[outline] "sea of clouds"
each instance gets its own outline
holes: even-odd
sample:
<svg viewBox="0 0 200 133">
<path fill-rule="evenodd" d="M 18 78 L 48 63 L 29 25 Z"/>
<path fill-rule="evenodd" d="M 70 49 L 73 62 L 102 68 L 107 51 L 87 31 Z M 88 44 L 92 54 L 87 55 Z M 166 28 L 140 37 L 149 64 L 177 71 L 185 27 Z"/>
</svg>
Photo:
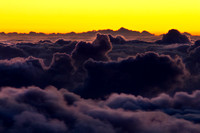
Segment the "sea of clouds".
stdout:
<svg viewBox="0 0 200 133">
<path fill-rule="evenodd" d="M 1 42 L 0 47 L 0 132 L 5 133 L 110 133 L 161 133 L 200 133 L 200 86 L 199 82 L 200 78 L 200 45 L 199 41 L 194 42 L 166 44 L 162 42 L 166 40 L 166 34 L 164 39 L 157 42 L 149 42 L 134 40 L 127 40 L 123 37 L 119 36 L 115 37 L 111 35 L 97 34 L 96 39 L 92 42 L 58 40 L 54 42 L 45 39 L 35 43 L 20 43 L 9 45 Z M 184 36 L 176 37 L 175 41 Z"/>
</svg>

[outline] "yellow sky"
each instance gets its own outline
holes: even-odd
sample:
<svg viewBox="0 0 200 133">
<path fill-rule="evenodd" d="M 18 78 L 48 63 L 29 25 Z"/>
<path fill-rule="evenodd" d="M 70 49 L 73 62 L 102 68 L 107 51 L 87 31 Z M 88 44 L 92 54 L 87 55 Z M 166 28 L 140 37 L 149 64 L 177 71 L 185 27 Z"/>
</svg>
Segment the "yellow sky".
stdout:
<svg viewBox="0 0 200 133">
<path fill-rule="evenodd" d="M 120 28 L 120 27 L 124 27 L 129 29 L 141 31 L 146 30 L 156 34 L 166 32 L 170 29 L 174 28 L 178 29 L 182 32 L 185 31 L 189 32 L 193 34 L 200 34 L 200 0 L 0 0 L 0 31 L 9 32 L 27 32 L 32 31 L 49 33 L 54 32 L 59 32 L 64 33 L 73 31 L 77 32 L 81 32 L 85 31 L 103 29 L 111 29 L 116 30 Z"/>
</svg>

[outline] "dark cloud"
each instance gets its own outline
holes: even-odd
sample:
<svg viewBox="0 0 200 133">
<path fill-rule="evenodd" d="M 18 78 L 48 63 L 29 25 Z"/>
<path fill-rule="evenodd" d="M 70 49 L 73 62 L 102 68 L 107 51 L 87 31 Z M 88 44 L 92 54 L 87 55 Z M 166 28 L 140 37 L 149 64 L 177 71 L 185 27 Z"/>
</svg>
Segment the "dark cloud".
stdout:
<svg viewBox="0 0 200 133">
<path fill-rule="evenodd" d="M 49 77 L 45 77 L 49 79 L 49 82 L 47 84 L 56 86 L 56 87 L 60 88 L 64 87 L 68 87 L 72 85 L 73 85 L 73 80 L 72 76 L 75 71 L 74 66 L 73 67 L 71 56 L 67 54 L 63 53 L 55 53 L 53 56 L 52 62 L 48 69 L 47 70 L 46 69 L 47 73 L 46 75 Z"/>
<path fill-rule="evenodd" d="M 19 48 L 18 48 L 14 46 L 10 46 L 2 44 L 0 44 L 0 59 L 9 59 L 17 57 L 26 57 L 27 55 L 24 51 Z"/>
<path fill-rule="evenodd" d="M 88 43 L 88 45 L 81 45 L 87 43 L 83 42 L 80 42 L 76 45 L 76 42 L 69 41 L 59 40 L 54 44 L 47 40 L 41 41 L 37 43 L 19 43 L 15 45 L 11 46 L 2 45 L 3 49 L 5 54 L 7 54 L 5 58 L 9 59 L 13 57 L 12 61 L 6 60 L 2 60 L 0 63 L 0 70 L 2 73 L 0 77 L 1 81 L 0 82 L 0 86 L 9 86 L 18 87 L 34 85 L 44 88 L 44 87 L 49 85 L 53 85 L 59 88 L 65 87 L 69 89 L 73 87 L 73 84 L 75 81 L 78 86 L 83 81 L 85 76 L 85 72 L 76 71 L 76 73 L 73 65 L 75 64 L 77 68 L 82 68 L 83 63 L 90 58 L 97 60 L 101 60 L 105 61 L 109 60 L 107 53 L 111 50 L 112 46 L 109 39 L 107 35 L 102 35 L 98 34 L 96 40 L 92 44 Z M 26 53 L 27 58 L 13 58 L 15 57 L 22 57 L 12 50 L 21 51 L 22 53 Z M 72 54 L 73 60 L 71 56 L 66 54 L 67 53 L 71 54 L 71 51 L 76 47 Z M 7 46 L 9 50 L 5 49 Z M 8 58 L 9 53 L 11 57 Z M 34 66 L 31 64 L 34 63 Z M 59 54 L 59 52 L 63 54 Z"/>
<path fill-rule="evenodd" d="M 183 53 L 188 53 L 188 52 L 190 48 L 190 46 L 188 45 L 183 45 L 178 47 L 177 46 L 176 50 Z"/>
<path fill-rule="evenodd" d="M 196 123 L 200 123 L 200 119 L 198 116 L 200 113 L 200 106 L 198 106 L 198 105 L 200 101 L 199 94 L 200 96 L 200 90 L 196 91 L 191 94 L 189 94 L 185 92 L 178 92 L 172 97 L 166 94 L 162 94 L 157 97 L 151 99 L 139 96 L 137 97 L 132 95 L 122 94 L 114 94 L 110 96 L 104 104 L 106 104 L 110 107 L 114 109 L 118 109 L 120 108 L 126 110 L 139 111 L 137 110 L 149 111 L 153 111 L 160 110 L 165 113 L 169 115 L 173 116 L 177 118 L 180 118 L 195 122 Z"/>
<path fill-rule="evenodd" d="M 12 86 L 16 87 L 27 86 L 35 84 L 38 85 L 38 84 L 43 81 L 41 79 L 44 73 L 42 60 L 34 57 L 30 57 L 26 58 L 14 58 L 11 60 L 1 60 L 0 63 L 0 85 L 3 86 Z"/>
<path fill-rule="evenodd" d="M 183 132 L 187 133 L 194 132 L 198 132 L 200 129 L 199 125 L 181 117 L 185 116 L 187 112 L 184 114 L 178 113 L 174 115 L 169 114 L 164 111 L 166 107 L 170 107 L 172 109 L 176 109 L 184 111 L 187 109 L 193 109 L 191 110 L 200 109 L 194 105 L 199 103 L 199 92 L 195 92 L 191 95 L 182 92 L 178 93 L 173 97 L 169 97 L 168 95 L 161 95 L 152 99 L 149 99 L 141 97 L 136 97 L 132 95 L 120 94 L 112 94 L 107 100 L 97 101 L 83 99 L 76 95 L 63 89 L 59 90 L 53 87 L 49 87 L 43 90 L 37 87 L 33 87 L 17 89 L 8 87 L 9 88 L 2 88 L 0 92 L 0 102 L 5 104 L 0 104 L 0 116 L 1 120 L 0 127 L 0 132 L 19 133 L 23 132 L 28 133 L 42 132 L 49 133 L 63 133 L 65 132 L 74 133 L 78 132 L 83 133 L 123 133 L 130 132 L 147 133 L 151 132 L 156 133 L 164 132 L 169 133 L 176 133 Z M 145 107 L 153 106 L 155 109 L 146 110 Z M 192 114 L 195 115 L 194 110 Z M 186 104 L 190 102 L 192 104 Z M 132 109 L 137 107 L 137 109 Z M 119 104 L 115 103 L 119 102 Z"/>
<path fill-rule="evenodd" d="M 41 40 L 37 43 L 44 44 L 51 44 L 53 43 L 49 40 Z"/>
<path fill-rule="evenodd" d="M 54 46 L 50 47 L 50 50 L 54 53 L 59 52 L 60 53 L 64 53 L 71 54 L 75 47 L 77 43 L 76 41 L 68 41 L 70 42 L 67 41 L 68 44 L 64 43 L 66 42 L 60 43 L 62 42 L 54 44 Z"/>
<path fill-rule="evenodd" d="M 97 34 L 95 41 L 91 43 L 71 41 L 60 39 L 55 42 L 54 36 L 47 36 L 47 40 L 42 40 L 38 42 L 38 36 L 36 43 L 20 43 L 13 45 L 0 44 L 0 132 L 5 133 L 80 133 L 126 133 L 130 132 L 145 133 L 158 133 L 162 132 L 169 133 L 188 133 L 192 132 L 197 133 L 200 131 L 200 106 L 200 94 L 199 90 L 192 92 L 199 88 L 200 71 L 199 68 L 199 46 L 198 41 L 193 45 L 185 44 L 161 45 L 150 43 L 147 36 L 143 36 L 145 41 L 137 40 L 126 40 L 121 36 L 113 36 Z M 165 36 L 168 42 L 181 39 L 184 40 L 176 31 L 170 31 L 171 33 Z M 115 33 L 122 33 L 126 35 L 133 35 L 147 35 L 147 32 L 140 33 L 122 28 Z M 88 34 L 96 34 L 96 31 L 90 33 L 86 33 L 84 37 Z M 187 68 L 192 75 L 188 75 Z M 112 30 L 105 30 L 106 33 Z M 156 40 L 153 37 L 151 41 Z"/>
<path fill-rule="evenodd" d="M 148 42 L 139 40 L 130 40 L 125 43 L 130 44 L 154 44 L 152 42 Z"/>
<path fill-rule="evenodd" d="M 200 40 L 197 40 L 195 43 L 196 46 L 200 46 Z"/>
<path fill-rule="evenodd" d="M 109 59 L 108 55 L 107 55 L 110 50 L 111 52 L 112 46 L 112 45 L 108 36 L 106 35 L 97 34 L 97 36 L 95 40 L 91 43 L 82 42 L 82 41 L 77 44 L 76 47 L 72 53 L 72 58 L 74 59 L 76 67 L 82 66 L 83 63 L 90 58 L 99 61 L 108 61 Z"/>
<path fill-rule="evenodd" d="M 126 40 L 123 36 L 119 36 L 119 35 L 115 37 L 111 36 L 113 35 L 108 35 L 112 44 L 154 44 L 152 42 L 148 42 L 139 40 Z"/>
<path fill-rule="evenodd" d="M 200 71 L 199 67 L 200 63 L 200 59 L 199 61 L 200 55 L 200 47 L 199 47 L 195 48 L 195 49 L 190 51 L 189 55 L 185 58 L 184 62 L 186 63 L 186 67 L 190 70 L 190 73 L 194 75 L 198 75 Z"/>
<path fill-rule="evenodd" d="M 16 47 L 22 50 L 26 53 L 27 53 L 27 57 L 30 56 L 37 57 L 35 58 L 49 59 L 50 62 L 53 54 L 49 49 L 51 48 L 52 44 L 46 43 L 42 44 L 44 43 L 18 43 L 17 42 Z M 11 55 L 13 54 L 11 53 L 10 53 Z"/>
<path fill-rule="evenodd" d="M 72 76 L 74 69 L 73 64 L 72 66 L 71 56 L 64 53 L 55 53 L 53 56 L 52 62 L 50 66 L 46 66 L 43 62 L 43 60 L 38 58 L 33 57 L 23 58 L 14 58 L 11 60 L 1 60 L 0 65 L 0 73 L 1 71 L 0 80 L 0 86 L 9 86 L 18 87 L 34 85 L 41 87 L 44 87 L 49 85 L 53 85 L 59 88 L 65 87 L 69 87 L 73 84 L 72 77 Z"/>
<path fill-rule="evenodd" d="M 60 53 L 64 53 L 71 54 L 71 53 L 75 47 L 75 46 L 77 42 L 75 41 L 69 41 L 59 40 L 55 43 L 51 43 L 47 41 L 49 40 L 43 40 L 45 41 L 40 41 L 37 43 L 20 43 L 16 44 L 16 47 L 20 49 L 24 52 L 27 53 L 27 56 L 33 56 L 39 58 L 41 58 L 47 60 L 48 64 L 50 63 L 53 55 L 53 54 L 58 52 Z M 12 53 L 9 54 L 12 55 Z M 14 57 L 16 57 L 15 55 Z"/>
<path fill-rule="evenodd" d="M 77 89 L 78 93 L 82 96 L 86 98 L 94 98 L 103 97 L 113 92 L 121 93 L 121 92 L 134 94 L 139 95 L 137 94 L 149 96 L 155 95 L 159 93 L 168 91 L 181 83 L 187 74 L 187 72 L 184 65 L 179 57 L 172 59 L 171 57 L 150 52 L 151 53 L 139 54 L 134 57 L 130 57 L 124 60 L 117 62 L 111 62 L 107 63 L 99 62 L 95 62 L 91 61 L 87 62 L 85 67 L 88 73 L 88 78 L 86 79 L 84 87 L 81 89 Z"/>
<path fill-rule="evenodd" d="M 125 44 L 126 42 L 125 38 L 121 36 L 119 36 L 113 37 L 112 35 L 108 35 L 111 43 L 114 44 Z"/>
<path fill-rule="evenodd" d="M 61 121 L 54 119 L 48 119 L 43 115 L 38 113 L 25 111 L 20 114 L 15 116 L 14 119 L 14 121 L 13 128 L 8 130 L 8 132 L 15 133 L 65 133 L 67 132 L 67 128 L 63 121 Z"/>
<path fill-rule="evenodd" d="M 172 29 L 173 30 L 169 30 L 167 34 L 164 34 L 162 40 L 157 41 L 156 43 L 161 44 L 171 44 L 178 43 L 182 44 L 191 43 L 189 39 L 186 35 L 182 35 L 178 30 Z"/>
<path fill-rule="evenodd" d="M 193 44 L 195 45 L 191 45 L 189 49 L 189 51 L 191 51 L 200 46 L 200 40 L 198 40 Z"/>
<path fill-rule="evenodd" d="M 72 42 L 70 41 L 65 41 L 64 39 L 60 39 L 58 40 L 54 43 L 61 45 L 70 44 Z"/>
</svg>

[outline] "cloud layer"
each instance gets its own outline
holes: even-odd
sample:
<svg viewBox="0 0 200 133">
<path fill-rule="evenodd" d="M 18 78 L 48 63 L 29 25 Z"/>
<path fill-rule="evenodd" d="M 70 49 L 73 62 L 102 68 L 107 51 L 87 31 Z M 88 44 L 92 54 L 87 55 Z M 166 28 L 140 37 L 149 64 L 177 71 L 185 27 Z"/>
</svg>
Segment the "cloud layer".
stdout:
<svg viewBox="0 0 200 133">
<path fill-rule="evenodd" d="M 200 105 L 200 86 L 199 82 L 200 78 L 199 59 L 199 40 L 192 44 L 170 44 L 173 43 L 183 43 L 184 37 L 178 31 L 172 30 L 163 37 L 167 44 L 163 45 L 137 40 L 125 40 L 121 35 L 114 37 L 110 35 L 97 34 L 96 38 L 93 42 L 73 41 L 60 39 L 56 41 L 48 40 L 43 40 L 33 43 L 20 43 L 12 45 L 0 44 L 0 132 L 5 133 L 78 133 L 125 133 L 129 132 L 146 133 L 158 133 L 162 132 L 167 133 L 192 133 L 190 132 L 198 133 L 200 130 Z M 128 34 L 126 29 L 122 28 L 118 31 Z M 145 32 L 142 34 L 149 34 Z"/>
<path fill-rule="evenodd" d="M 130 57 L 124 60 L 117 62 L 111 62 L 107 63 L 90 61 L 86 63 L 86 69 L 88 73 L 88 78 L 86 79 L 84 87 L 82 89 L 78 89 L 78 94 L 86 98 L 97 98 L 106 96 L 113 92 L 124 93 L 128 93 L 137 95 L 152 96 L 157 94 L 161 92 L 166 92 L 173 88 L 177 85 L 181 85 L 188 73 L 185 67 L 180 58 L 172 59 L 171 57 L 151 52 L 142 54 L 138 54 L 134 57 Z"/>
<path fill-rule="evenodd" d="M 185 93 L 177 93 L 173 98 L 165 94 L 155 98 L 151 99 L 140 97 L 136 97 L 132 95 L 118 94 L 114 94 L 104 101 L 85 100 L 74 94 L 64 89 L 58 91 L 55 87 L 49 87 L 43 90 L 36 87 L 30 87 L 28 88 L 23 88 L 19 89 L 11 88 L 2 88 L 0 92 L 0 101 L 4 103 L 0 105 L 0 116 L 1 120 L 0 127 L 1 132 L 17 133 L 24 132 L 28 133 L 35 132 L 57 133 L 72 132 L 72 133 L 76 132 L 99 133 L 103 132 L 107 133 L 136 132 L 142 132 L 146 133 L 150 132 L 159 133 L 162 131 L 169 133 L 173 132 L 176 133 L 183 132 L 187 133 L 192 132 L 198 132 L 200 129 L 199 125 L 193 123 L 192 120 L 187 120 L 187 115 L 196 115 L 197 113 L 195 110 L 200 108 L 195 106 L 199 101 L 198 99 L 200 92 L 198 91 L 190 95 Z M 167 111 L 162 111 L 169 107 L 172 111 L 176 109 L 176 114 L 164 113 Z M 182 114 L 181 111 L 187 110 L 185 109 L 191 110 Z"/>
</svg>

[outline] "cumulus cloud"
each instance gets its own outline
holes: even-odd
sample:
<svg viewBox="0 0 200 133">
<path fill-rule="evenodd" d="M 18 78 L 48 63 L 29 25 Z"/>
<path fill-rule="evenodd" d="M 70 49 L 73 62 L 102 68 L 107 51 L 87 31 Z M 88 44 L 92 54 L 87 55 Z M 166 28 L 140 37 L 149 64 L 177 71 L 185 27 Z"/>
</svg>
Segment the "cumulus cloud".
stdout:
<svg viewBox="0 0 200 133">
<path fill-rule="evenodd" d="M 1 60 L 0 63 L 0 73 L 1 71 L 0 80 L 0 85 L 3 86 L 12 86 L 16 87 L 27 86 L 34 84 L 38 85 L 41 81 L 42 82 L 40 79 L 44 73 L 43 67 L 42 60 L 34 57 L 30 57 L 26 58 L 14 58 L 10 60 Z"/>
<path fill-rule="evenodd" d="M 108 61 L 109 59 L 108 55 L 107 55 L 110 50 L 111 52 L 112 46 L 112 45 L 108 36 L 106 35 L 101 34 L 97 34 L 97 36 L 95 40 L 91 43 L 82 42 L 82 41 L 77 44 L 73 52 L 72 53 L 72 58 L 74 59 L 76 67 L 82 66 L 85 61 L 91 58 L 92 59 L 99 61 Z"/>
<path fill-rule="evenodd" d="M 183 80 L 187 74 L 187 72 L 184 65 L 179 57 L 173 59 L 170 57 L 165 55 L 161 55 L 151 52 L 143 54 L 137 54 L 137 56 L 128 58 L 117 62 L 110 62 L 106 63 L 100 62 L 95 62 L 91 61 L 87 62 L 85 67 L 88 73 L 88 77 L 85 82 L 84 87 L 77 89 L 77 93 L 86 98 L 94 98 L 103 97 L 113 92 L 121 93 L 121 92 L 134 94 L 137 95 L 144 95 L 149 96 L 155 95 L 161 92 L 166 92 L 173 88 L 177 85 L 180 85 Z"/>
<path fill-rule="evenodd" d="M 103 132 L 107 133 L 138 132 L 148 133 L 150 132 L 159 133 L 163 131 L 167 133 L 175 132 L 176 133 L 183 132 L 187 133 L 194 132 L 198 132 L 200 129 L 199 125 L 195 124 L 191 121 L 183 118 L 178 117 L 183 116 L 180 112 L 180 116 L 168 114 L 164 111 L 165 107 L 177 108 L 181 110 L 188 109 L 200 109 L 194 106 L 199 103 L 199 92 L 195 92 L 191 95 L 182 92 L 178 93 L 173 97 L 169 97 L 168 95 L 161 95 L 158 97 L 151 99 L 140 97 L 136 97 L 132 95 L 120 94 L 113 94 L 107 99 L 98 101 L 82 99 L 77 95 L 63 89 L 59 90 L 53 87 L 49 87 L 45 89 L 41 89 L 36 87 L 23 88 L 17 89 L 8 87 L 6 88 L 2 88 L 0 92 L 0 102 L 5 103 L 0 105 L 0 116 L 1 120 L 0 127 L 1 132 L 17 133 L 24 132 L 29 133 L 34 132 L 61 133 L 68 132 L 73 133 L 77 132 L 86 133 L 99 133 Z M 131 108 L 124 108 L 128 106 L 133 106 L 133 108 L 140 107 L 137 111 Z M 151 106 L 155 108 L 150 110 L 144 109 L 145 106 L 150 107 Z M 189 98 L 188 102 L 182 102 L 182 100 L 187 101 Z M 115 103 L 119 101 L 119 105 Z M 188 105 L 189 101 L 192 105 Z"/>
<path fill-rule="evenodd" d="M 198 41 L 195 41 L 195 44 L 196 46 L 200 46 L 200 40 L 196 40 Z"/>
<path fill-rule="evenodd" d="M 63 39 L 58 39 L 55 43 L 60 45 L 69 44 L 72 42 L 70 41 L 66 41 Z"/>
<path fill-rule="evenodd" d="M 72 133 L 83 132 L 90 133 L 125 133 L 129 132 L 146 133 L 158 133 L 162 132 L 169 133 L 177 133 L 182 132 L 186 133 L 195 132 L 199 132 L 200 115 L 200 91 L 198 90 L 192 93 L 193 88 L 199 88 L 199 61 L 199 47 L 198 40 L 193 46 L 176 44 L 174 45 L 159 45 L 141 41 L 135 40 L 126 41 L 123 37 L 119 36 L 115 37 L 107 35 L 97 34 L 95 41 L 91 43 L 84 42 L 68 41 L 60 39 L 55 42 L 51 40 L 44 40 L 34 43 L 19 43 L 15 45 L 10 45 L 0 44 L 0 120 L 0 132 L 7 133 L 44 133 L 63 133 L 67 132 Z M 173 43 L 184 39 L 178 35 L 177 31 L 171 31 L 166 40 Z M 147 51 L 155 51 L 153 52 L 143 53 Z M 188 68 L 192 76 L 188 74 Z M 180 90 L 186 92 L 176 92 Z M 185 78 L 189 76 L 189 80 Z"/>
<path fill-rule="evenodd" d="M 125 38 L 121 36 L 119 36 L 113 37 L 112 35 L 108 35 L 110 40 L 112 44 L 125 44 L 126 42 Z"/>
<path fill-rule="evenodd" d="M 75 46 L 77 42 L 75 41 L 64 41 L 63 39 L 59 39 L 59 40 L 54 43 L 53 43 L 48 40 L 40 41 L 36 43 L 18 43 L 14 46 L 16 47 L 25 53 L 26 53 L 26 56 L 22 56 L 22 57 L 26 57 L 31 56 L 43 59 L 45 64 L 48 65 L 50 64 L 54 53 L 62 53 L 71 54 L 71 53 L 75 47 Z M 13 55 L 13 52 L 9 52 L 8 50 L 7 54 L 8 54 L 14 58 L 15 57 L 21 57 L 21 56 L 15 55 Z M 7 59 L 9 58 L 4 58 Z"/>
<path fill-rule="evenodd" d="M 59 88 L 65 87 L 69 87 L 73 84 L 72 80 L 72 76 L 74 69 L 73 64 L 72 66 L 71 56 L 64 53 L 55 53 L 53 56 L 52 62 L 50 66 L 46 66 L 43 62 L 43 60 L 38 58 L 33 57 L 23 58 L 14 58 L 11 60 L 1 60 L 0 63 L 0 73 L 1 71 L 0 80 L 0 85 L 3 86 L 9 86 L 18 87 L 34 85 L 41 87 L 44 87 L 49 85 L 53 85 Z"/>
<path fill-rule="evenodd" d="M 189 52 L 190 46 L 188 45 L 183 45 L 176 48 L 176 50 L 180 52 L 188 54 L 187 53 Z"/>
<path fill-rule="evenodd" d="M 53 85 L 59 88 L 66 87 L 71 87 L 69 86 L 73 85 L 73 80 L 72 76 L 75 70 L 74 65 L 73 67 L 71 56 L 67 54 L 63 53 L 55 53 L 53 56 L 52 62 L 48 69 L 46 70 L 47 74 L 45 74 L 49 77 L 45 77 L 49 79 L 49 82 L 47 82 L 47 85 Z"/>
<path fill-rule="evenodd" d="M 27 57 L 27 54 L 22 50 L 14 46 L 10 46 L 2 44 L 0 44 L 0 59 L 9 59 L 17 57 Z"/>
<path fill-rule="evenodd" d="M 162 40 L 157 41 L 156 43 L 161 44 L 171 44 L 178 43 L 182 44 L 191 43 L 189 39 L 186 35 L 182 35 L 179 31 L 175 29 L 170 29 L 172 30 L 169 30 L 167 34 L 164 34 Z"/>
<path fill-rule="evenodd" d="M 194 45 L 191 45 L 189 49 L 189 51 L 191 51 L 200 46 L 200 40 L 196 40 L 198 41 L 195 41 Z"/>
<path fill-rule="evenodd" d="M 200 106 L 198 106 L 198 105 L 200 101 L 199 97 L 200 95 L 200 91 L 199 90 L 195 91 L 191 94 L 189 94 L 185 92 L 176 92 L 174 96 L 170 96 L 166 94 L 162 94 L 157 97 L 151 98 L 151 99 L 139 96 L 136 97 L 136 96 L 124 94 L 114 94 L 110 96 L 107 100 L 100 104 L 105 104 L 114 109 L 121 109 L 135 111 L 141 110 L 146 111 L 153 111 L 160 110 L 165 113 L 171 116 L 173 116 L 177 118 L 182 118 L 196 123 L 200 123 L 200 119 L 198 116 L 200 112 Z"/>
<path fill-rule="evenodd" d="M 36 133 L 65 133 L 67 132 L 67 128 L 63 121 L 60 121 L 56 119 L 47 119 L 44 115 L 34 112 L 25 111 L 20 114 L 15 116 L 13 120 L 13 128 L 8 130 L 7 132 L 16 133 L 31 133 L 29 132 Z"/>
<path fill-rule="evenodd" d="M 185 58 L 184 62 L 186 63 L 186 66 L 190 71 L 193 75 L 198 75 L 200 71 L 199 67 L 200 63 L 200 59 L 199 61 L 200 55 L 200 47 L 199 47 L 195 48 L 195 49 L 190 51 L 189 55 Z"/>
<path fill-rule="evenodd" d="M 112 44 L 152 44 L 152 42 L 148 42 L 139 40 L 127 40 L 122 36 L 119 35 L 115 37 L 111 36 L 113 35 L 108 35 L 110 40 Z"/>
<path fill-rule="evenodd" d="M 152 42 L 148 42 L 139 40 L 130 40 L 125 42 L 128 44 L 154 44 Z"/>
<path fill-rule="evenodd" d="M 51 44 L 53 43 L 49 40 L 41 40 L 37 43 L 44 44 Z"/>
</svg>

